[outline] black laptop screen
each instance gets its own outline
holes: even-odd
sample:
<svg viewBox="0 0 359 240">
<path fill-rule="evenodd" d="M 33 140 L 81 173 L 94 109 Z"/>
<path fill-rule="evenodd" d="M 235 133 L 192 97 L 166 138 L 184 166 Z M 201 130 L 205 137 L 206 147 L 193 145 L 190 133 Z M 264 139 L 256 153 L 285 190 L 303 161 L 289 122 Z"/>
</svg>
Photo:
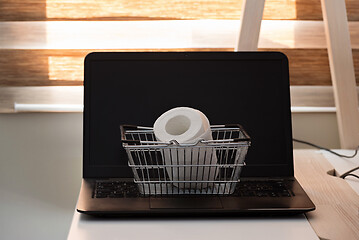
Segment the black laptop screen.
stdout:
<svg viewBox="0 0 359 240">
<path fill-rule="evenodd" d="M 93 55 L 86 61 L 85 80 L 84 177 L 131 177 L 132 173 L 127 166 L 127 156 L 121 145 L 119 124 L 127 124 L 145 126 L 152 126 L 156 119 L 164 112 L 174 107 L 185 106 L 199 109 L 207 116 L 211 124 L 239 123 L 243 126 L 252 139 L 252 144 L 248 152 L 246 160 L 247 165 L 242 172 L 242 176 L 287 176 L 292 174 L 291 118 L 290 117 L 288 68 L 286 59 L 282 54 L 270 53 L 265 54 L 257 53 L 202 53 L 198 55 L 194 53 L 177 57 L 175 53 L 169 53 L 167 58 L 159 57 L 162 53 L 153 54 L 147 53 L 146 58 L 141 58 L 141 54 L 102 53 Z"/>
</svg>

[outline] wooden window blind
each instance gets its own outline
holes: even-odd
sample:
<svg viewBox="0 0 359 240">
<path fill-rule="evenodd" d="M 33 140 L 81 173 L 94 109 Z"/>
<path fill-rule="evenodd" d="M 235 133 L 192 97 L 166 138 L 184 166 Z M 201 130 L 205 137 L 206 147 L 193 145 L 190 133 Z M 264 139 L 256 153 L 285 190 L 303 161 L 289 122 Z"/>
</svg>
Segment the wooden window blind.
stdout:
<svg viewBox="0 0 359 240">
<path fill-rule="evenodd" d="M 0 0 L 0 96 L 0 109 L 4 102 L 9 102 L 8 89 L 27 87 L 62 86 L 83 86 L 83 59 L 89 52 L 98 51 L 233 51 L 238 23 L 241 14 L 242 0 L 178 0 L 174 1 L 156 0 L 119 0 L 115 1 L 105 0 Z M 259 44 L 259 51 L 282 51 L 289 57 L 291 86 L 331 86 L 331 81 L 320 0 L 266 0 Z M 357 84 L 359 82 L 359 0 L 346 0 Z"/>
<path fill-rule="evenodd" d="M 0 10 L 1 12 L 0 21 L 41 21 L 58 20 L 62 21 L 71 20 L 162 20 L 185 19 L 239 19 L 243 0 L 177 0 L 173 1 L 163 0 L 131 0 L 133 1 L 119 0 L 115 1 L 109 0 L 29 0 L 25 1 L 17 0 L 1 0 Z M 268 20 L 322 20 L 322 13 L 320 4 L 320 0 L 267 0 L 263 15 L 263 19 Z M 356 0 L 346 0 L 346 3 L 349 21 L 359 21 L 359 2 Z"/>
</svg>

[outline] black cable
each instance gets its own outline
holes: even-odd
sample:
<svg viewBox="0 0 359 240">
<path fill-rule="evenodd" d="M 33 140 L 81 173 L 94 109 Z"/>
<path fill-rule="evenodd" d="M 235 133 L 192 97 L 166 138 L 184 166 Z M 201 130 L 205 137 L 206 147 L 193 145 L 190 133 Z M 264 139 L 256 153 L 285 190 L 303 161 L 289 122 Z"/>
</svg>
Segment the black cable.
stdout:
<svg viewBox="0 0 359 240">
<path fill-rule="evenodd" d="M 347 175 L 343 177 L 343 179 L 348 176 L 352 176 L 358 178 L 359 180 L 359 176 L 355 174 L 350 174 L 352 173 L 348 174 Z"/>
<path fill-rule="evenodd" d="M 337 156 L 345 158 L 354 158 L 357 154 L 359 149 L 359 145 L 358 147 L 355 151 L 353 155 L 349 156 L 340 154 L 329 149 L 312 143 L 306 141 L 295 139 L 293 137 L 293 141 L 298 142 L 300 143 L 309 145 L 313 147 L 327 151 Z"/>
<path fill-rule="evenodd" d="M 339 177 L 344 179 L 346 176 L 351 175 L 349 174 L 354 175 L 350 173 L 353 173 L 351 172 L 355 172 L 354 171 L 359 169 L 359 167 L 356 167 L 346 172 L 339 176 Z"/>
<path fill-rule="evenodd" d="M 306 144 L 313 147 L 327 151 L 337 156 L 344 158 L 353 158 L 357 155 L 359 148 L 359 146 L 358 146 L 353 155 L 349 156 L 340 154 L 329 149 L 312 143 L 306 141 L 295 139 L 293 137 L 293 141 L 304 144 Z M 348 171 L 339 176 L 339 177 L 344 179 L 345 177 L 350 176 L 356 177 L 359 178 L 359 176 L 351 173 L 359 169 L 359 167 L 354 167 L 356 168 L 351 169 Z"/>
</svg>

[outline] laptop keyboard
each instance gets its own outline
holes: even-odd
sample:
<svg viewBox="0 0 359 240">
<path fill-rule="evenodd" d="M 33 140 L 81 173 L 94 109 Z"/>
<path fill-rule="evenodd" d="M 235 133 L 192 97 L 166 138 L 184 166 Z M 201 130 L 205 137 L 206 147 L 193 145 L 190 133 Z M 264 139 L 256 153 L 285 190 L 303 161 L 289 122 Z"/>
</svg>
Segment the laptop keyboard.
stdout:
<svg viewBox="0 0 359 240">
<path fill-rule="evenodd" d="M 140 195 L 138 188 L 133 182 L 111 181 L 96 181 L 96 183 L 94 191 L 94 197 L 97 198 L 125 198 L 123 197 L 130 198 L 139 197 Z"/>
<path fill-rule="evenodd" d="M 238 183 L 235 190 L 233 194 L 229 195 L 222 195 L 225 196 L 252 197 L 290 197 L 294 196 L 293 192 L 287 188 L 286 184 L 282 181 L 243 181 Z M 93 194 L 93 198 L 133 198 L 141 196 L 135 183 L 131 182 L 114 181 L 104 180 L 100 180 L 96 182 Z M 176 195 L 173 196 L 176 197 Z"/>
<path fill-rule="evenodd" d="M 257 181 L 251 182 L 244 182 L 244 181 L 237 184 L 236 189 L 234 193 L 236 196 L 245 197 L 289 197 L 294 196 L 294 195 L 290 189 L 288 189 L 285 183 L 281 181 L 265 181 L 261 182 Z"/>
</svg>

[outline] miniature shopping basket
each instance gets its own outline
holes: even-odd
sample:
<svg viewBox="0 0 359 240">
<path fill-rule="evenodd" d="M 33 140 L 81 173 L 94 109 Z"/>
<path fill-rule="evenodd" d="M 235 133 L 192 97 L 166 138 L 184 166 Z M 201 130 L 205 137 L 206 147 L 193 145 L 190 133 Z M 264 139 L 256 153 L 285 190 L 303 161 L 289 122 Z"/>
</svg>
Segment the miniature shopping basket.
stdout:
<svg viewBox="0 0 359 240">
<path fill-rule="evenodd" d="M 218 195 L 228 195 L 234 192 L 236 185 L 239 181 L 240 172 L 245 164 L 245 158 L 251 142 L 250 138 L 243 128 L 238 124 L 232 124 L 228 125 L 215 125 L 211 126 L 212 136 L 213 140 L 199 140 L 195 143 L 191 144 L 180 144 L 174 140 L 167 142 L 162 142 L 156 141 L 153 128 L 129 125 L 121 125 L 121 138 L 122 144 L 128 155 L 128 165 L 132 169 L 134 176 L 134 181 L 137 185 L 141 194 L 146 195 L 174 195 L 178 194 L 187 195 L 197 194 Z"/>
</svg>

